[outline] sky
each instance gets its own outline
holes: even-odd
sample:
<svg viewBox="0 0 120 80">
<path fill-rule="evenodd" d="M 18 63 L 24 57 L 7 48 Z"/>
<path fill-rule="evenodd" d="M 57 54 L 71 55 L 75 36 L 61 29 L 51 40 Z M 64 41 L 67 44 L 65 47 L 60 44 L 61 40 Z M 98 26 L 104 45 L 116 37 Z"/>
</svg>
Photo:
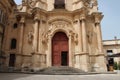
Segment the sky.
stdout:
<svg viewBox="0 0 120 80">
<path fill-rule="evenodd" d="M 120 3 L 120 0 L 98 0 L 99 7 L 99 11 L 103 13 L 104 17 L 101 23 L 102 35 L 103 40 L 109 40 L 114 39 L 115 35 L 119 40 L 120 38 L 120 5 L 119 7 Z M 21 3 L 21 0 L 15 0 L 16 3 L 19 4 Z"/>
</svg>

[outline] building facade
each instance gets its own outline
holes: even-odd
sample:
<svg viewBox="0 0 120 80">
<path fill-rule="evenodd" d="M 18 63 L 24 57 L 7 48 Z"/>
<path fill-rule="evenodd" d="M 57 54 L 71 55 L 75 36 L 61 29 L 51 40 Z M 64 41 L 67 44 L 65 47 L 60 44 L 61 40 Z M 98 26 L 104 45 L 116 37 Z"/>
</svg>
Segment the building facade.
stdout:
<svg viewBox="0 0 120 80">
<path fill-rule="evenodd" d="M 3 39 L 4 32 L 5 28 L 8 24 L 8 19 L 9 15 L 12 11 L 12 9 L 11 9 L 13 4 L 14 4 L 12 0 L 9 1 L 7 0 L 3 1 L 0 1 L 0 51 L 1 51 Z M 6 6 L 6 4 L 7 4 L 7 5 Z"/>
<path fill-rule="evenodd" d="M 112 66 L 113 68 L 114 64 L 115 63 L 120 64 L 120 40 L 119 39 L 116 39 L 112 40 L 105 40 L 103 41 L 104 53 L 106 53 L 107 64 L 108 66 Z M 113 70 L 112 68 L 111 70 Z M 115 57 L 115 55 L 116 55 L 116 56 Z"/>
<path fill-rule="evenodd" d="M 3 49 L 8 57 L 7 57 L 5 66 L 8 67 L 13 67 L 16 69 L 21 69 L 26 67 L 30 69 L 38 70 L 42 68 L 50 67 L 55 66 L 67 66 L 71 67 L 78 68 L 85 71 L 106 71 L 105 55 L 103 51 L 101 29 L 100 23 L 103 17 L 102 13 L 98 11 L 98 5 L 97 0 L 22 0 L 22 4 L 18 6 L 16 11 L 15 16 L 13 16 L 11 25 L 5 29 L 7 30 L 6 35 L 4 41 L 5 47 L 4 45 Z"/>
<path fill-rule="evenodd" d="M 3 68 L 3 65 L 5 61 L 4 62 L 5 58 L 5 54 L 3 49 L 2 51 L 2 48 L 4 44 L 3 43 L 5 32 L 5 28 L 8 27 L 9 23 L 9 20 L 12 13 L 16 5 L 13 0 L 0 0 L 0 70 L 2 66 Z"/>
</svg>

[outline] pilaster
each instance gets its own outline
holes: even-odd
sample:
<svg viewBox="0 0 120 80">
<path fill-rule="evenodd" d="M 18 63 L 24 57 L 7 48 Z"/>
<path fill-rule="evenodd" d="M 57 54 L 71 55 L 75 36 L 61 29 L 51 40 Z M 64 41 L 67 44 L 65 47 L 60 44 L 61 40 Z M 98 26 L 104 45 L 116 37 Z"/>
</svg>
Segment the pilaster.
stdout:
<svg viewBox="0 0 120 80">
<path fill-rule="evenodd" d="M 32 69 L 35 70 L 39 70 L 41 67 L 40 63 L 41 65 L 40 61 L 41 55 L 40 56 L 41 53 L 39 51 L 39 29 L 40 19 L 40 15 L 39 10 L 36 9 L 33 15 L 34 15 L 34 19 L 33 32 L 33 37 L 34 35 L 33 40 L 33 47 L 32 60 Z"/>
<path fill-rule="evenodd" d="M 78 30 L 79 28 L 78 32 L 79 31 L 78 36 L 79 44 L 78 42 L 80 52 L 84 51 L 83 50 L 82 37 L 82 33 L 81 35 L 82 29 L 81 24 L 81 20 L 78 20 L 78 25 L 79 23 Z"/>
<path fill-rule="evenodd" d="M 23 62 L 23 56 L 22 58 L 23 53 L 23 49 L 24 39 L 24 35 L 25 21 L 25 16 L 21 16 L 21 18 L 19 24 L 19 35 L 18 42 L 19 40 L 18 49 L 18 54 L 16 55 L 19 55 L 19 61 L 16 61 L 16 64 L 18 64 L 22 66 Z M 20 57 L 21 57 L 21 58 L 20 59 Z M 17 58 L 17 60 L 18 60 L 18 59 Z"/>
<path fill-rule="evenodd" d="M 19 46 L 18 49 L 19 47 L 18 52 L 21 54 L 23 54 L 23 45 L 24 37 L 24 33 L 25 21 L 25 16 L 22 16 L 20 21 L 19 24 L 19 29 L 20 27 L 19 31 L 20 35 L 19 33 Z"/>
<path fill-rule="evenodd" d="M 38 70 L 46 67 L 46 54 L 37 53 L 36 51 L 36 53 L 32 53 L 32 64 L 31 68 L 36 71 Z"/>
<path fill-rule="evenodd" d="M 72 65 L 73 61 L 73 56 L 71 51 L 72 49 L 72 37 L 71 36 L 73 35 L 69 35 L 69 66 L 72 67 L 73 63 Z"/>
<path fill-rule="evenodd" d="M 52 41 L 52 37 L 53 36 L 49 35 L 48 40 L 48 46 L 47 59 L 47 66 L 52 66 L 52 56 L 51 58 L 52 54 L 52 48 L 51 47 L 52 43 L 51 39 Z"/>
<path fill-rule="evenodd" d="M 96 32 L 97 32 L 97 41 L 98 41 L 98 52 L 96 57 L 96 63 L 94 64 L 94 69 L 97 72 L 107 71 L 107 68 L 106 68 L 106 63 L 105 63 L 105 55 L 103 51 L 103 45 L 102 45 L 102 33 L 101 33 L 101 26 L 100 26 L 100 23 L 103 17 L 102 13 L 93 13 L 95 19 L 95 27 L 96 27 Z M 97 66 L 97 67 L 96 67 Z M 97 69 L 96 69 L 97 68 Z"/>
<path fill-rule="evenodd" d="M 82 40 L 82 52 L 87 52 L 87 46 L 88 48 L 87 43 L 87 37 L 86 24 L 86 17 L 85 12 L 83 15 L 83 12 L 80 16 L 80 22 L 81 28 Z"/>
<path fill-rule="evenodd" d="M 87 36 L 85 35 L 87 35 L 86 31 L 85 20 L 86 19 L 82 19 L 81 21 L 82 33 L 82 40 L 83 48 L 83 52 L 87 52 Z"/>
<path fill-rule="evenodd" d="M 89 61 L 89 57 L 88 48 L 87 43 L 88 45 L 87 41 L 87 37 L 86 24 L 86 15 L 85 14 L 81 14 L 80 18 L 81 32 L 82 36 L 81 34 L 82 38 L 82 52 L 78 53 L 76 56 L 77 60 L 80 61 L 80 69 L 81 69 L 87 72 L 88 70 L 89 72 L 89 64 L 90 66 Z M 84 60 L 83 61 L 83 59 L 84 59 Z"/>
<path fill-rule="evenodd" d="M 100 23 L 95 23 L 97 34 L 98 46 L 99 53 L 102 53 L 103 51 L 102 39 L 101 28 Z"/>
<path fill-rule="evenodd" d="M 39 38 L 39 25 L 40 19 L 39 18 L 39 14 L 37 13 L 34 17 L 34 23 L 33 30 L 34 28 L 34 33 L 33 46 L 33 52 L 38 52 L 38 48 L 39 44 L 38 42 Z"/>
</svg>

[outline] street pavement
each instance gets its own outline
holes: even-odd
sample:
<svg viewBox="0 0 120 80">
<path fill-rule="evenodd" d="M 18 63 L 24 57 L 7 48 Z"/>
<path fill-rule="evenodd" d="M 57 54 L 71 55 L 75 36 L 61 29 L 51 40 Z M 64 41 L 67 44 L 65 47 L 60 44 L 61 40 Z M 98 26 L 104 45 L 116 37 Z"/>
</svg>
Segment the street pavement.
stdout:
<svg viewBox="0 0 120 80">
<path fill-rule="evenodd" d="M 0 80 L 120 80 L 120 74 L 101 74 L 87 75 L 46 75 L 32 74 L 26 74 L 12 73 L 0 73 Z"/>
</svg>

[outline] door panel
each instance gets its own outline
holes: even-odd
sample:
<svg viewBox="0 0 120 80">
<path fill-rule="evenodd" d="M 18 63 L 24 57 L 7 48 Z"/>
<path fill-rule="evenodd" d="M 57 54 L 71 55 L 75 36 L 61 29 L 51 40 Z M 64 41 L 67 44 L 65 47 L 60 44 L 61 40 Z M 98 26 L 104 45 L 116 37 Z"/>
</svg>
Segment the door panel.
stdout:
<svg viewBox="0 0 120 80">
<path fill-rule="evenodd" d="M 67 51 L 67 53 L 69 48 L 68 47 L 68 39 L 65 33 L 61 32 L 57 32 L 54 36 L 52 40 L 52 65 L 55 66 L 62 66 L 61 62 L 62 64 L 62 59 L 61 61 L 62 57 L 62 51 Z"/>
<path fill-rule="evenodd" d="M 63 66 L 67 66 L 68 64 L 68 52 L 64 51 L 65 52 L 61 52 L 61 65 Z"/>
<path fill-rule="evenodd" d="M 10 54 L 9 61 L 9 67 L 15 67 L 15 62 L 16 58 L 15 54 Z"/>
</svg>

